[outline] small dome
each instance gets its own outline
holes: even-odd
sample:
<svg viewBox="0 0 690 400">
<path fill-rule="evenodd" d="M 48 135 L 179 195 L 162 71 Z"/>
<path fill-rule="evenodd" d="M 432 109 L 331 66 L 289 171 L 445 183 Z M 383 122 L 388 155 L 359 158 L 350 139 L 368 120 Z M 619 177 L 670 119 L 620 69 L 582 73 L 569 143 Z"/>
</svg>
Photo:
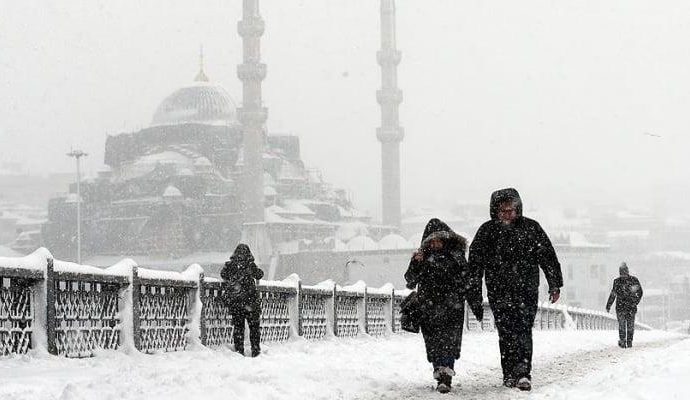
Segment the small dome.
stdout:
<svg viewBox="0 0 690 400">
<path fill-rule="evenodd" d="M 355 237 L 348 241 L 347 245 L 347 249 L 352 251 L 361 250 L 379 250 L 379 245 L 371 238 L 367 236 L 360 235 Z"/>
<path fill-rule="evenodd" d="M 237 123 L 236 108 L 238 108 L 224 88 L 198 80 L 193 86 L 181 88 L 166 97 L 158 107 L 152 120 L 152 125 L 174 125 L 186 123 L 198 123 L 214 125 L 228 125 Z"/>
<path fill-rule="evenodd" d="M 338 228 L 335 233 L 336 238 L 343 241 L 347 241 L 357 236 L 366 236 L 368 233 L 367 225 L 360 221 L 354 221 L 341 224 Z"/>
<path fill-rule="evenodd" d="M 182 197 L 182 194 L 178 188 L 174 186 L 170 185 L 165 190 L 163 194 L 163 197 L 167 198 Z"/>
<path fill-rule="evenodd" d="M 395 234 L 388 234 L 379 241 L 379 245 L 381 249 L 405 249 L 414 248 L 405 238 L 399 235 Z"/>
<path fill-rule="evenodd" d="M 194 176 L 194 173 L 188 168 L 182 168 L 177 172 L 177 176 Z"/>
<path fill-rule="evenodd" d="M 194 164 L 195 167 L 208 166 L 208 167 L 212 166 L 212 165 L 208 158 L 202 156 L 195 159 Z"/>
</svg>

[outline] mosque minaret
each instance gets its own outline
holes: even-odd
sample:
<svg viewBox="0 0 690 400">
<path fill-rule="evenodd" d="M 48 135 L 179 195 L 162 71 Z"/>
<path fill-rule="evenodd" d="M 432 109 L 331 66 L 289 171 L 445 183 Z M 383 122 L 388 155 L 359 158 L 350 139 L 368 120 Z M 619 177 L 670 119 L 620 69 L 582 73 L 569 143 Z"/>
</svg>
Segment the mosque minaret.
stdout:
<svg viewBox="0 0 690 400">
<path fill-rule="evenodd" d="M 377 92 L 377 100 L 381 107 L 381 127 L 377 129 L 377 137 L 381 144 L 381 155 L 382 169 L 381 173 L 382 187 L 382 217 L 384 225 L 400 227 L 401 222 L 400 177 L 400 144 L 405 134 L 399 123 L 399 113 L 398 108 L 402 100 L 402 92 L 397 86 L 397 67 L 401 60 L 401 52 L 396 49 L 395 6 L 394 0 L 381 0 L 381 48 L 377 54 L 377 61 L 381 67 L 382 87 Z"/>
<path fill-rule="evenodd" d="M 244 213 L 244 221 L 249 222 L 259 222 L 264 221 L 264 203 L 263 164 L 262 159 L 264 146 L 266 138 L 265 127 L 268 112 L 262 103 L 262 90 L 261 85 L 266 76 L 266 65 L 261 62 L 260 39 L 264 32 L 264 22 L 259 13 L 259 0 L 243 0 L 243 18 L 238 24 L 238 32 L 243 41 L 243 63 L 237 66 L 237 74 L 243 85 L 243 97 L 242 106 L 238 111 L 239 119 L 242 126 L 243 136 L 243 164 L 242 185 L 243 189 L 242 198 Z"/>
</svg>

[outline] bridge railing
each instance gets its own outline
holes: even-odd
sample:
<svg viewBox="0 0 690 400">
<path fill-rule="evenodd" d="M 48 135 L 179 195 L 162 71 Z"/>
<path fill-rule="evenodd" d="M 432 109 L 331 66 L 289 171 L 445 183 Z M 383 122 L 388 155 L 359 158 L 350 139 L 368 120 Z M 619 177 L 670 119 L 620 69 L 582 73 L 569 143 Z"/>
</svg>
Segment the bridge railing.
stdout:
<svg viewBox="0 0 690 400">
<path fill-rule="evenodd" d="M 166 351 L 180 351 L 196 346 L 218 347 L 232 344 L 233 329 L 232 316 L 221 298 L 222 282 L 217 279 L 204 277 L 203 269 L 195 264 L 182 272 L 152 270 L 139 267 L 131 260 L 125 260 L 109 268 L 103 269 L 54 260 L 46 249 L 40 249 L 31 255 L 21 258 L 0 258 L 0 355 L 25 353 L 30 349 L 45 349 L 48 353 L 68 357 L 89 357 L 104 349 L 121 349 L 151 353 Z M 313 286 L 303 285 L 295 274 L 282 281 L 260 281 L 258 286 L 262 307 L 260 321 L 262 342 L 282 342 L 299 337 L 312 340 L 330 337 L 385 336 L 400 332 L 400 303 L 411 291 L 394 289 L 390 284 L 380 288 L 369 288 L 362 282 L 344 288 L 329 280 Z M 616 329 L 618 324 L 612 315 L 594 311 L 543 304 L 538 307 L 535 329 Z M 465 316 L 465 330 L 494 330 L 495 323 L 489 307 L 485 304 L 484 320 L 478 323 L 470 314 Z"/>
</svg>

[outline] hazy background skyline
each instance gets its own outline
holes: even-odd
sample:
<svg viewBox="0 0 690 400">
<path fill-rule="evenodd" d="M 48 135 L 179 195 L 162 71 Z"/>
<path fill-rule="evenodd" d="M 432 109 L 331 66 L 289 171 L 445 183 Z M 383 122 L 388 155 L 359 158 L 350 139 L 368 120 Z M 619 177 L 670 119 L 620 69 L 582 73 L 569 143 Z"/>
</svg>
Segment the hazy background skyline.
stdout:
<svg viewBox="0 0 690 400">
<path fill-rule="evenodd" d="M 438 0 L 426 2 L 399 0 L 397 4 L 398 47 L 403 55 L 399 70 L 399 86 L 405 94 L 399 115 L 406 134 L 401 146 L 402 208 L 455 203 L 487 203 L 491 190 L 510 185 L 520 190 L 527 205 L 545 206 L 614 203 L 683 209 L 680 201 L 689 196 L 690 160 L 687 156 L 690 92 L 690 3 L 679 1 L 656 2 L 639 0 L 559 2 L 541 0 L 527 3 Z M 0 16 L 0 133 L 3 160 L 22 162 L 30 173 L 73 172 L 73 161 L 64 155 L 73 146 L 89 152 L 85 171 L 94 174 L 103 164 L 105 135 L 134 131 L 148 126 L 158 104 L 177 88 L 190 84 L 198 70 L 199 45 L 204 45 L 205 70 L 212 81 L 225 86 L 239 107 L 242 89 L 234 68 L 241 62 L 241 42 L 235 27 L 241 16 L 241 1 L 210 0 L 197 4 L 181 1 L 90 1 L 55 4 L 44 0 L 27 3 L 3 1 Z M 374 133 L 381 120 L 375 93 L 380 86 L 380 71 L 375 55 L 380 46 L 378 0 L 330 0 L 308 1 L 262 0 L 260 9 L 267 26 L 262 41 L 262 57 L 269 70 L 263 85 L 265 106 L 269 108 L 268 132 L 298 134 L 306 165 L 320 169 L 326 180 L 351 192 L 358 207 L 380 216 L 380 145 Z"/>
</svg>

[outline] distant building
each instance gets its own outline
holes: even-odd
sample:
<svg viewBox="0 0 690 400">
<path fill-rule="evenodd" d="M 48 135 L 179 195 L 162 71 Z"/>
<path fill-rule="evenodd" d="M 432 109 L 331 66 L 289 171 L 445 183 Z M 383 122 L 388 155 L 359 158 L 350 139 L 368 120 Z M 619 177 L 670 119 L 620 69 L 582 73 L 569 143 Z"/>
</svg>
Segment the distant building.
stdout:
<svg viewBox="0 0 690 400">
<path fill-rule="evenodd" d="M 669 319 L 677 321 L 686 321 L 690 320 L 690 274 L 679 276 L 671 282 L 669 290 L 670 299 L 669 310 Z"/>
<path fill-rule="evenodd" d="M 671 302 L 673 300 L 667 289 L 659 289 L 645 288 L 643 287 L 644 293 L 643 298 L 638 307 L 638 315 L 639 321 L 658 329 L 666 329 L 670 320 Z"/>
<path fill-rule="evenodd" d="M 613 277 L 611 273 L 610 247 L 606 245 L 591 243 L 581 234 L 576 232 L 551 233 L 551 238 L 560 262 L 563 274 L 564 286 L 561 290 L 561 302 L 570 306 L 594 309 L 604 309 L 611 287 Z M 544 301 L 548 300 L 548 287 L 546 281 L 541 279 L 540 300 Z"/>
</svg>

